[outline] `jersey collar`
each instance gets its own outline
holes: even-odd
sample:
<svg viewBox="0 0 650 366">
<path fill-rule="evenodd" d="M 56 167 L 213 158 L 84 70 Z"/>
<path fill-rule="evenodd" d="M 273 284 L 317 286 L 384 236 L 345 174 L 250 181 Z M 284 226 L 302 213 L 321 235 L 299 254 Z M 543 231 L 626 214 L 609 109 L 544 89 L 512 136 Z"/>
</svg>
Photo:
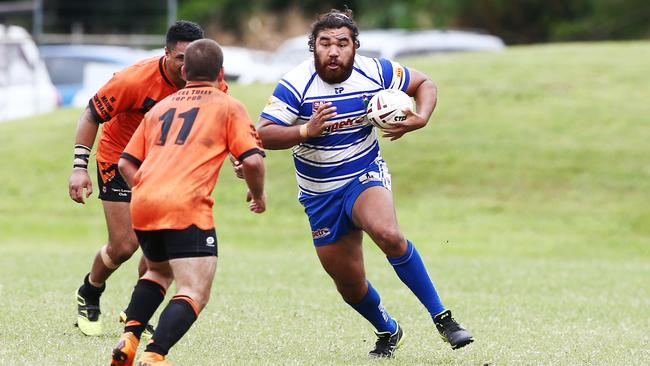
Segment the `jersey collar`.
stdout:
<svg viewBox="0 0 650 366">
<path fill-rule="evenodd" d="M 164 61 L 166 60 L 166 56 L 162 56 L 159 61 L 159 71 L 162 77 L 167 84 L 172 87 L 176 89 L 180 88 L 174 84 L 170 79 L 168 76 L 164 66 Z"/>
</svg>

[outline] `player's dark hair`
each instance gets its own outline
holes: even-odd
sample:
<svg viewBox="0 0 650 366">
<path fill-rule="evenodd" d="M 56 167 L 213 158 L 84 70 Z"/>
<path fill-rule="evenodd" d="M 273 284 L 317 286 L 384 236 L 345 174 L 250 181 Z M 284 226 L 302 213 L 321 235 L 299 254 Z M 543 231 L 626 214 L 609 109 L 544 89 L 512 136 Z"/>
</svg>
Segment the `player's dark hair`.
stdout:
<svg viewBox="0 0 650 366">
<path fill-rule="evenodd" d="M 166 47 L 173 47 L 176 43 L 180 41 L 191 42 L 200 39 L 204 38 L 204 33 L 202 28 L 197 24 L 193 22 L 189 21 L 182 20 L 178 20 L 171 26 L 167 32 L 166 37 Z"/>
<path fill-rule="evenodd" d="M 346 27 L 350 29 L 352 33 L 352 39 L 355 45 L 355 48 L 359 48 L 360 44 L 358 39 L 359 31 L 357 26 L 353 19 L 353 11 L 345 6 L 344 10 L 331 9 L 328 13 L 322 14 L 318 16 L 317 21 L 312 24 L 312 29 L 308 41 L 309 49 L 312 53 L 315 49 L 316 38 L 319 32 L 324 29 L 334 29 L 344 27 Z"/>
<path fill-rule="evenodd" d="M 215 81 L 223 65 L 223 53 L 218 43 L 210 39 L 203 39 L 194 41 L 188 45 L 185 51 L 184 64 L 187 81 Z"/>
</svg>

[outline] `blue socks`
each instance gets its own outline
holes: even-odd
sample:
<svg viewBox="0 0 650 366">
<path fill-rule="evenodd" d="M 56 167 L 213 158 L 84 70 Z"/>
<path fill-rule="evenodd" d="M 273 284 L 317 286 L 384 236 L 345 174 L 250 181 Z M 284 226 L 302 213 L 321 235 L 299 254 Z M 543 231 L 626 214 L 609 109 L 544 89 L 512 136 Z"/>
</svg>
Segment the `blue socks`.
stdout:
<svg viewBox="0 0 650 366">
<path fill-rule="evenodd" d="M 381 304 L 380 296 L 375 289 L 371 286 L 370 282 L 367 282 L 368 286 L 368 291 L 361 301 L 355 304 L 347 303 L 358 312 L 374 326 L 379 333 L 388 332 L 393 333 L 398 329 L 395 321 L 387 312 Z"/>
<path fill-rule="evenodd" d="M 406 284 L 409 288 L 426 308 L 430 314 L 432 318 L 437 314 L 445 310 L 443 305 L 428 274 L 421 258 L 414 245 L 408 240 L 408 249 L 404 255 L 397 257 L 387 257 L 388 261 L 394 268 L 398 276 L 404 284 Z"/>
</svg>

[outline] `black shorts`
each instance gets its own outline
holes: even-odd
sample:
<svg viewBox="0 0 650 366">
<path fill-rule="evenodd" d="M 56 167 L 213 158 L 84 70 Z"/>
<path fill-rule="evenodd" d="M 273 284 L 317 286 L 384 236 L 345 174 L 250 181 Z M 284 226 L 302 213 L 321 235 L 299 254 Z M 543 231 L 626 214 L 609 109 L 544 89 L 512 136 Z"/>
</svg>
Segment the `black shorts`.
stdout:
<svg viewBox="0 0 650 366">
<path fill-rule="evenodd" d="M 117 164 L 102 162 L 97 161 L 97 171 L 99 194 L 99 199 L 104 201 L 123 202 L 131 202 L 131 191 L 127 184 L 119 172 Z"/>
<path fill-rule="evenodd" d="M 203 230 L 192 224 L 190 227 L 180 230 L 157 230 L 149 231 L 135 230 L 141 248 L 146 258 L 154 262 L 160 262 L 178 258 L 213 256 L 217 256 L 217 238 L 215 228 Z"/>
</svg>

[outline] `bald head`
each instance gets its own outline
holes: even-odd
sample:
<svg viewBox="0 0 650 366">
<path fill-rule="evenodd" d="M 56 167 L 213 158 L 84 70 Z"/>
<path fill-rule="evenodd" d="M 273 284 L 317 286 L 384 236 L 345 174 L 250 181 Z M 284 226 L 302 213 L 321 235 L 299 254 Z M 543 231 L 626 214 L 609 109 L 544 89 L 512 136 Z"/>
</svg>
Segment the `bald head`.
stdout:
<svg viewBox="0 0 650 366">
<path fill-rule="evenodd" d="M 216 81 L 223 64 L 223 53 L 218 43 L 210 39 L 202 39 L 191 42 L 185 50 L 185 56 L 184 65 L 187 81 Z"/>
</svg>

